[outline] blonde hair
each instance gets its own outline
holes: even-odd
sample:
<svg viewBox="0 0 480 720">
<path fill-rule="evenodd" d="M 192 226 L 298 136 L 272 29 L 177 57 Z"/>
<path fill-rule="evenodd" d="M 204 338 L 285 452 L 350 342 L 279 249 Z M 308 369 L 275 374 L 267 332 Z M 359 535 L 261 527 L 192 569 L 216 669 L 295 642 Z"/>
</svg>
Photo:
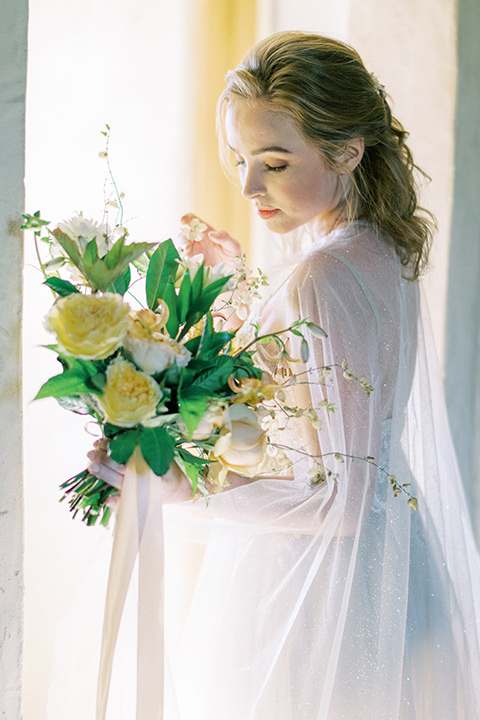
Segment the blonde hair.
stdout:
<svg viewBox="0 0 480 720">
<path fill-rule="evenodd" d="M 235 98 L 262 99 L 292 117 L 303 136 L 324 158 L 331 167 L 339 167 L 338 158 L 352 139 L 363 138 L 365 148 L 362 160 L 350 174 L 351 181 L 345 199 L 344 220 L 363 219 L 392 241 L 403 265 L 408 268 L 411 280 L 417 278 L 426 265 L 435 223 L 433 216 L 418 206 L 415 170 L 420 172 L 405 141 L 408 135 L 400 123 L 393 117 L 383 88 L 374 76 L 366 70 L 357 52 L 349 46 L 331 38 L 300 32 L 280 32 L 258 43 L 235 69 L 227 74 L 227 85 L 218 102 L 217 124 L 222 162 L 226 166 L 226 146 L 224 120 L 226 106 Z"/>
</svg>

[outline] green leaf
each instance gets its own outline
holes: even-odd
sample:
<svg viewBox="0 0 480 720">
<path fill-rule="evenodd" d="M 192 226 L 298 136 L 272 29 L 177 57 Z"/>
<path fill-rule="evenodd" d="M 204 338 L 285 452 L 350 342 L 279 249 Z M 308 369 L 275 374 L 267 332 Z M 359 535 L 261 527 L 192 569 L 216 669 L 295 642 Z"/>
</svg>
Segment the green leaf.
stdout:
<svg viewBox="0 0 480 720">
<path fill-rule="evenodd" d="M 188 478 L 190 479 L 192 487 L 192 495 L 194 495 L 197 489 L 199 476 L 200 476 L 201 472 L 200 468 L 198 466 L 185 461 L 184 462 L 184 467 Z"/>
<path fill-rule="evenodd" d="M 107 292 L 117 293 L 123 296 L 129 288 L 131 280 L 131 274 L 130 267 L 128 267 L 125 273 L 124 273 L 117 278 L 108 289 Z"/>
<path fill-rule="evenodd" d="M 92 239 L 92 240 L 88 242 L 85 248 L 83 259 L 83 262 L 85 270 L 92 267 L 99 259 L 97 246 L 96 239 Z"/>
<path fill-rule="evenodd" d="M 217 357 L 214 365 L 207 361 L 192 361 L 182 374 L 182 383 L 179 387 L 179 409 L 190 435 L 192 434 L 206 411 L 209 397 L 216 396 L 224 390 L 228 380 L 234 369 L 234 361 L 231 356 L 224 355 Z M 203 368 L 199 374 L 198 367 Z"/>
<path fill-rule="evenodd" d="M 85 250 L 85 256 L 81 253 L 77 243 L 57 228 L 52 233 L 75 265 L 85 277 L 93 289 L 105 292 L 122 274 L 126 272 L 129 265 L 133 261 L 147 250 L 155 246 L 151 243 L 132 243 L 125 246 L 125 237 L 120 238 L 103 258 L 99 258 L 95 240 L 90 241 Z"/>
<path fill-rule="evenodd" d="M 215 332 L 213 328 L 213 319 L 211 313 L 207 312 L 205 320 L 205 323 L 197 350 L 195 355 L 200 356 L 204 359 L 213 358 L 217 356 L 220 350 L 224 348 L 231 340 L 235 336 L 235 332 L 222 331 L 222 332 Z"/>
<path fill-rule="evenodd" d="M 167 432 L 163 427 L 156 428 L 143 428 L 140 439 L 140 444 L 142 455 L 147 463 L 156 475 L 160 476 L 165 474 L 168 470 L 174 458 L 175 441 Z"/>
<path fill-rule="evenodd" d="M 231 276 L 226 276 L 228 277 L 221 278 L 208 285 L 202 292 L 200 298 L 193 303 L 186 319 L 185 325 L 180 335 L 180 338 L 184 336 L 190 327 L 195 324 L 205 315 L 212 305 L 214 301 L 219 295 Z"/>
<path fill-rule="evenodd" d="M 60 229 L 56 228 L 52 233 L 56 239 L 78 269 L 83 273 L 83 266 L 81 254 L 78 246 L 76 242 L 70 238 L 67 234 L 63 233 Z"/>
<path fill-rule="evenodd" d="M 194 455 L 181 446 L 177 446 L 176 449 L 183 461 L 203 467 L 205 464 L 209 464 L 212 462 L 210 459 Z"/>
<path fill-rule="evenodd" d="M 199 388 L 198 389 L 189 391 L 188 393 L 180 397 L 178 403 L 180 412 L 187 428 L 188 433 L 191 436 L 207 410 L 208 398 L 211 397 L 211 393 Z"/>
<path fill-rule="evenodd" d="M 184 324 L 189 310 L 192 303 L 192 282 L 188 268 L 183 277 L 177 298 L 178 304 L 178 317 L 180 325 Z"/>
<path fill-rule="evenodd" d="M 141 432 L 137 428 L 116 434 L 114 438 L 110 440 L 109 445 L 111 458 L 116 462 L 120 464 L 126 464 L 132 455 L 135 449 L 140 443 Z"/>
<path fill-rule="evenodd" d="M 151 257 L 146 277 L 146 295 L 148 308 L 155 309 L 159 298 L 165 299 L 164 294 L 168 282 L 175 279 L 178 268 L 178 261 L 180 257 L 171 239 L 168 239 L 160 244 Z"/>
<path fill-rule="evenodd" d="M 173 338 L 175 338 L 177 334 L 179 326 L 179 321 L 177 309 L 178 299 L 175 290 L 174 281 L 169 281 L 166 286 L 163 293 L 163 298 L 169 308 L 170 314 L 166 326 L 168 334 Z"/>
<path fill-rule="evenodd" d="M 124 244 L 126 238 L 122 237 L 115 243 L 111 249 L 102 259 L 97 259 L 92 265 L 84 263 L 84 268 L 83 273 L 94 289 L 104 292 L 123 274 L 125 273 L 130 263 L 154 245 L 150 243 L 133 243 L 127 246 Z"/>
<path fill-rule="evenodd" d="M 91 376 L 87 382 L 88 385 L 92 388 L 92 392 L 97 393 L 103 394 L 104 389 L 106 384 L 106 377 L 104 373 L 98 373 L 95 375 Z"/>
<path fill-rule="evenodd" d="M 43 283 L 56 292 L 59 296 L 64 297 L 74 293 L 79 293 L 79 290 L 71 283 L 65 280 L 55 277 L 50 277 Z"/>
<path fill-rule="evenodd" d="M 204 266 L 203 262 L 201 266 L 198 270 L 192 282 L 192 292 L 191 290 L 192 304 L 197 303 L 202 293 L 203 289 Z"/>
<path fill-rule="evenodd" d="M 211 395 L 217 395 L 226 385 L 229 377 L 234 370 L 235 364 L 233 357 L 226 355 L 221 355 L 216 358 L 214 365 L 211 361 L 196 360 L 190 362 L 188 367 L 184 369 L 182 384 L 180 390 L 182 396 L 186 397 L 192 392 L 197 392 L 201 390 L 207 392 Z"/>
<path fill-rule="evenodd" d="M 100 372 L 104 372 L 108 366 L 105 360 L 86 360 L 70 357 L 63 358 L 61 355 L 63 361 L 68 361 L 69 369 L 73 370 L 87 378 L 92 378 Z"/>
<path fill-rule="evenodd" d="M 47 397 L 52 397 L 56 398 L 63 397 L 67 397 L 84 393 L 91 393 L 102 394 L 98 391 L 93 390 L 87 383 L 88 376 L 76 370 L 71 369 L 51 378 L 44 383 L 36 395 L 35 400 Z"/>
<path fill-rule="evenodd" d="M 40 217 L 40 211 L 36 211 L 33 215 L 26 214 L 22 214 L 24 221 L 20 228 L 23 230 L 32 229 L 36 229 L 40 228 L 49 224 L 49 221 L 42 220 Z"/>
</svg>

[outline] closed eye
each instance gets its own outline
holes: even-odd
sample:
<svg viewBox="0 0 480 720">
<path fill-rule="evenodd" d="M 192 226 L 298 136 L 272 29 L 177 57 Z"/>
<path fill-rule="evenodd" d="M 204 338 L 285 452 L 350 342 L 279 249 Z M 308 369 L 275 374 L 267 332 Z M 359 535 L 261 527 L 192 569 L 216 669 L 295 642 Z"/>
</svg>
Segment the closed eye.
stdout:
<svg viewBox="0 0 480 720">
<path fill-rule="evenodd" d="M 274 166 L 268 165 L 266 162 L 265 166 L 266 170 L 270 172 L 280 172 L 286 169 L 288 166 L 287 164 L 278 166 Z"/>
</svg>

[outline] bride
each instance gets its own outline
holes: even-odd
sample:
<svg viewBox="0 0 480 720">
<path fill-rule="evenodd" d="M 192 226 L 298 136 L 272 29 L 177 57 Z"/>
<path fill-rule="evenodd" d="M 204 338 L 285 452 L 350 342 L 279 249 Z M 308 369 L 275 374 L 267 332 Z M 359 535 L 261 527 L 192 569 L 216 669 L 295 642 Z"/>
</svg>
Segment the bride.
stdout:
<svg viewBox="0 0 480 720">
<path fill-rule="evenodd" d="M 170 645 L 172 677 L 168 685 L 166 718 L 185 720 L 473 720 L 480 717 L 480 564 L 469 522 L 446 417 L 440 379 L 417 278 L 426 266 L 432 223 L 417 205 L 413 162 L 402 126 L 392 116 L 383 87 L 365 68 L 355 50 L 337 41 L 311 34 L 285 32 L 261 41 L 227 77 L 227 86 L 219 101 L 218 121 L 223 163 L 237 166 L 242 191 L 271 231 L 284 233 L 303 228 L 311 238 L 306 251 L 291 253 L 278 286 L 256 316 L 264 332 L 284 328 L 301 316 L 324 329 L 327 338 L 309 337 L 310 355 L 303 369 L 306 382 L 291 386 L 291 406 L 316 410 L 314 423 L 305 414 L 282 431 L 282 442 L 288 449 L 292 467 L 275 477 L 246 478 L 231 474 L 231 486 L 210 498 L 208 506 L 191 502 L 188 480 L 171 472 L 163 479 L 166 523 L 168 607 L 183 607 L 182 626 Z M 231 261 L 239 247 L 228 235 L 207 231 L 191 252 L 204 252 L 207 262 Z M 123 473 L 101 448 L 91 454 L 93 472 L 120 487 Z M 269 371 L 289 374 L 289 358 L 267 359 L 262 360 Z M 184 584 L 179 556 L 184 551 L 191 564 L 183 566 Z M 290 357 L 299 358 L 299 348 L 292 344 Z"/>
</svg>

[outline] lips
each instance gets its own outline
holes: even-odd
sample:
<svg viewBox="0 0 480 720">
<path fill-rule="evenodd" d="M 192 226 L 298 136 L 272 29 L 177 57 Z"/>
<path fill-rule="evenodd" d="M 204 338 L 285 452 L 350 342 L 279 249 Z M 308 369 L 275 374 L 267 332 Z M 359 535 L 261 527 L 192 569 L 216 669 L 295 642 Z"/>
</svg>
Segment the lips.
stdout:
<svg viewBox="0 0 480 720">
<path fill-rule="evenodd" d="M 257 212 L 261 219 L 267 220 L 273 217 L 279 212 L 280 212 L 280 209 L 265 208 L 257 207 Z"/>
</svg>

